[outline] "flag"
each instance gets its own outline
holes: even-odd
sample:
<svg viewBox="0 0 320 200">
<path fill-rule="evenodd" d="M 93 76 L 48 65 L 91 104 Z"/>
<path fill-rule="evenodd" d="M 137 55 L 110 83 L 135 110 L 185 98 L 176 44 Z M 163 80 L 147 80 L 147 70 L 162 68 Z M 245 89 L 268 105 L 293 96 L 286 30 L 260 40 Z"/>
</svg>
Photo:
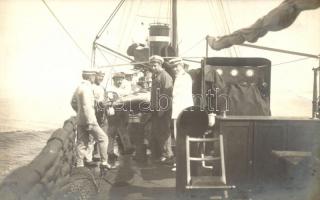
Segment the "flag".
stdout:
<svg viewBox="0 0 320 200">
<path fill-rule="evenodd" d="M 268 31 L 278 31 L 288 27 L 293 23 L 300 13 L 302 11 L 307 10 L 316 9 L 320 7 L 320 0 L 285 0 L 277 7 L 272 10 L 266 15 L 258 20 L 252 25 L 250 27 L 241 29 L 234 32 L 229 35 L 227 35 L 217 38 L 211 36 L 207 36 L 207 40 L 210 47 L 215 50 L 220 50 L 231 46 L 237 44 L 241 44 L 247 41 L 252 43 L 257 41 L 261 37 L 267 34 Z"/>
</svg>

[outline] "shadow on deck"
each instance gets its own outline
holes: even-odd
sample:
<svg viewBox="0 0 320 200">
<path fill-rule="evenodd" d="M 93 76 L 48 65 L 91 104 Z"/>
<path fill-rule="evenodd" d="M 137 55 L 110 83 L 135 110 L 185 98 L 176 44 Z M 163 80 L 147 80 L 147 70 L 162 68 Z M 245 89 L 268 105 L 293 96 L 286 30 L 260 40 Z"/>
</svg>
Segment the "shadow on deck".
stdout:
<svg viewBox="0 0 320 200">
<path fill-rule="evenodd" d="M 112 200 L 116 199 L 127 200 L 158 200 L 191 199 L 209 199 L 214 195 L 212 192 L 204 191 L 198 191 L 182 194 L 177 194 L 175 187 L 175 172 L 171 171 L 172 166 L 167 165 L 155 164 L 150 161 L 143 163 L 138 163 L 129 156 L 120 156 L 120 167 L 117 169 L 108 171 L 106 175 L 101 178 L 98 168 L 91 168 L 90 171 L 95 177 L 95 186 L 97 193 L 93 198 L 97 200 L 104 200 L 108 199 Z"/>
<path fill-rule="evenodd" d="M 221 192 L 210 190 L 195 190 L 187 192 L 183 194 L 176 192 L 175 185 L 175 172 L 171 172 L 171 166 L 165 165 L 155 164 L 150 161 L 143 163 L 138 163 L 131 158 L 131 156 L 126 155 L 120 157 L 120 165 L 118 169 L 108 171 L 106 175 L 101 178 L 98 167 L 90 168 L 77 168 L 73 171 L 72 180 L 72 186 L 67 188 L 67 192 L 60 196 L 56 196 L 56 199 L 64 199 L 73 200 L 78 199 L 113 200 L 180 200 L 191 199 L 196 200 L 217 199 L 221 199 Z M 291 187 L 284 185 L 276 185 L 254 185 L 249 186 L 241 185 L 235 189 L 230 191 L 229 199 L 236 200 L 247 200 L 251 199 L 258 200 L 293 200 L 310 199 L 315 200 L 312 198 L 307 198 L 311 191 L 306 189 L 301 185 L 297 187 Z M 64 194 L 69 193 L 69 195 Z"/>
<path fill-rule="evenodd" d="M 130 200 L 139 199 L 175 199 L 175 173 L 171 171 L 171 166 L 154 164 L 150 162 L 138 163 L 132 160 L 130 156 L 122 156 L 120 160 L 120 167 L 115 170 L 111 170 L 106 174 L 102 180 L 102 182 L 99 173 L 95 173 L 97 185 L 100 185 L 99 180 L 101 182 L 100 189 L 96 199 L 126 199 Z"/>
</svg>

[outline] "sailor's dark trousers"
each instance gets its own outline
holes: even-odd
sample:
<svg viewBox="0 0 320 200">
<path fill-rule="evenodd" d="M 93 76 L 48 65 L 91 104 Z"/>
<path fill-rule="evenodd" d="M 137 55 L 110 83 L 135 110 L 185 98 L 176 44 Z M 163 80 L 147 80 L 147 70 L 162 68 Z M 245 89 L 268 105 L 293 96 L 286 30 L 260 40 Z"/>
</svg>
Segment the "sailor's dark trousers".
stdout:
<svg viewBox="0 0 320 200">
<path fill-rule="evenodd" d="M 158 111 L 153 111 L 152 116 L 152 129 L 150 141 L 151 150 L 152 156 L 155 159 L 159 159 L 157 158 L 164 157 L 169 158 L 173 156 L 173 154 L 171 144 L 171 132 L 170 128 L 171 120 L 171 110 L 167 111 L 164 111 L 163 115 L 159 117 Z"/>
</svg>

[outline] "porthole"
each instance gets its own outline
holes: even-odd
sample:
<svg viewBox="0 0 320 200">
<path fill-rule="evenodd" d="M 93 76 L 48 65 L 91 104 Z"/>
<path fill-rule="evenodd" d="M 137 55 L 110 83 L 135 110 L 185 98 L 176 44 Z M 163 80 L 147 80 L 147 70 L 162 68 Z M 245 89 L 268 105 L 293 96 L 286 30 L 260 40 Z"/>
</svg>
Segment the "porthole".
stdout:
<svg viewBox="0 0 320 200">
<path fill-rule="evenodd" d="M 237 69 L 234 69 L 230 71 L 231 76 L 237 76 L 239 72 L 238 71 Z"/>
<path fill-rule="evenodd" d="M 224 74 L 223 73 L 223 70 L 221 69 L 216 69 L 216 72 L 220 75 Z"/>
<path fill-rule="evenodd" d="M 246 76 L 251 77 L 254 75 L 254 71 L 252 69 L 248 69 L 246 72 Z"/>
</svg>

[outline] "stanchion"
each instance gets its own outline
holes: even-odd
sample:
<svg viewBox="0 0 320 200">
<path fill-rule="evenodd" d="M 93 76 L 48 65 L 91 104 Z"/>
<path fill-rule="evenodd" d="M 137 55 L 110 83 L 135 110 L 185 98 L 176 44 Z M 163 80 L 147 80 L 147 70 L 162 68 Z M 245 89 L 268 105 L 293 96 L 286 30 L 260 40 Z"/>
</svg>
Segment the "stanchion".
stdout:
<svg viewBox="0 0 320 200">
<path fill-rule="evenodd" d="M 312 119 L 319 119 L 320 117 L 319 109 L 320 97 L 320 82 L 319 78 L 320 66 L 320 54 L 319 57 L 319 66 L 315 68 L 312 69 L 314 74 L 313 87 L 313 92 L 312 109 Z"/>
</svg>

